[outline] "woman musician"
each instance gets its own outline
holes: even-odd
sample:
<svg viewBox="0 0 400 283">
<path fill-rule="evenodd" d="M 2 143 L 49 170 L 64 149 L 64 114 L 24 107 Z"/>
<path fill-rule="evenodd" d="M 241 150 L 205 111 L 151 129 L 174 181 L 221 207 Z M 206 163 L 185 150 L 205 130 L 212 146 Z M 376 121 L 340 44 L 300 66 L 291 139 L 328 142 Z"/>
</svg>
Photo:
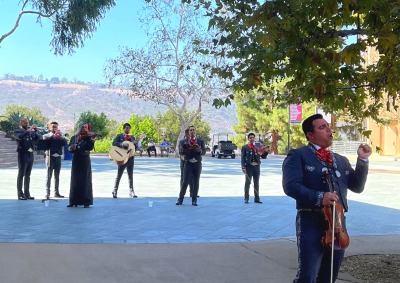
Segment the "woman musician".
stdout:
<svg viewBox="0 0 400 283">
<path fill-rule="evenodd" d="M 83 122 L 81 122 L 75 135 L 71 137 L 68 150 L 72 153 L 74 153 L 72 161 L 71 174 L 71 179 L 69 201 L 69 205 L 66 207 L 77 207 L 78 205 L 82 205 L 86 208 L 93 204 L 92 177 L 90 154 L 90 151 L 94 149 L 95 138 L 99 135 L 90 132 L 90 124 Z"/>
</svg>

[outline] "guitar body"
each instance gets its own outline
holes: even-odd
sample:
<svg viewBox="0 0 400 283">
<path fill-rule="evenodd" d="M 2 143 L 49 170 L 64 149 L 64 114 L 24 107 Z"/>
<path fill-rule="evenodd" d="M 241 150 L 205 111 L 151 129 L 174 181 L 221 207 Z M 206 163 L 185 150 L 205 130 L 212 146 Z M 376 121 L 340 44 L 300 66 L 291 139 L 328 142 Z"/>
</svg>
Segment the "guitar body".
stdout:
<svg viewBox="0 0 400 283">
<path fill-rule="evenodd" d="M 128 145 L 128 148 L 113 146 L 111 148 L 109 152 L 109 156 L 112 161 L 116 164 L 119 165 L 123 165 L 127 162 L 129 158 L 133 156 L 135 152 L 135 147 L 133 143 L 129 141 L 125 141 L 124 140 L 123 145 Z"/>
</svg>

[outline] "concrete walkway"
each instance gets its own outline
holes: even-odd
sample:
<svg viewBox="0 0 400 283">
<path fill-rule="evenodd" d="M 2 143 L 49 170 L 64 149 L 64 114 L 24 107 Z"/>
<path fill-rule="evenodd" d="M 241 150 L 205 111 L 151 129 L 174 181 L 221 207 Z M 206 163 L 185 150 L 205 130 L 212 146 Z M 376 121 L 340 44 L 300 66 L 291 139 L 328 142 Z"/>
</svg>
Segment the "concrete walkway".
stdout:
<svg viewBox="0 0 400 283">
<path fill-rule="evenodd" d="M 37 199 L 33 201 L 16 201 L 16 168 L 0 169 L 0 203 L 2 218 L 0 222 L 0 282 L 217 282 L 291 282 L 296 272 L 297 260 L 294 225 L 295 213 L 294 201 L 283 194 L 281 186 L 281 156 L 273 156 L 262 163 L 261 192 L 263 204 L 243 204 L 243 188 L 244 178 L 241 172 L 239 159 L 218 159 L 206 157 L 203 163 L 203 172 L 200 183 L 199 207 L 192 207 L 186 198 L 183 206 L 175 206 L 179 188 L 179 160 L 174 158 L 156 158 L 140 157 L 135 160 L 134 182 L 137 199 L 129 199 L 126 173 L 121 181 L 118 200 L 110 198 L 117 167 L 105 157 L 95 155 L 92 159 L 94 195 L 94 205 L 88 209 L 78 208 L 66 208 L 68 199 L 52 200 L 47 208 L 40 200 L 44 196 L 45 164 L 36 164 L 32 172 L 31 193 Z M 397 187 L 399 181 L 400 165 L 395 161 L 377 159 L 371 159 L 370 173 L 365 192 L 361 195 L 349 194 L 349 211 L 347 220 L 351 243 L 346 255 L 365 253 L 400 253 L 400 212 L 399 208 L 400 194 Z M 71 161 L 64 161 L 61 176 L 61 193 L 68 195 Z M 345 274 L 340 274 L 342 282 L 358 282 Z M 149 207 L 149 200 L 154 204 Z"/>
</svg>

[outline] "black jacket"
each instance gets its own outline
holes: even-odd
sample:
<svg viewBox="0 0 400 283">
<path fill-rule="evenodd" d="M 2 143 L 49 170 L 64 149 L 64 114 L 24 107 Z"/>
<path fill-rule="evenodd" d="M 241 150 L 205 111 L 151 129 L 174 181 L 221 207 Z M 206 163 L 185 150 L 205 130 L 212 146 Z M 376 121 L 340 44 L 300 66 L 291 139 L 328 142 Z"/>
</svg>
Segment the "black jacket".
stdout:
<svg viewBox="0 0 400 283">
<path fill-rule="evenodd" d="M 187 160 L 189 160 L 194 158 L 198 161 L 202 161 L 202 155 L 205 155 L 206 151 L 204 141 L 201 139 L 197 137 L 195 139 L 197 144 L 200 146 L 201 150 L 201 152 L 197 152 L 193 151 L 189 153 L 186 153 L 184 149 L 184 144 L 190 144 L 190 138 L 188 138 L 184 139 L 179 142 L 179 152 L 184 158 L 182 159 Z"/>
<path fill-rule="evenodd" d="M 38 132 L 33 131 L 35 132 L 28 131 L 20 127 L 19 129 L 15 130 L 14 135 L 16 139 L 17 143 L 17 152 L 21 153 L 26 152 L 30 149 L 34 150 L 35 148 L 35 142 L 38 141 L 39 137 L 37 133 Z"/>
<path fill-rule="evenodd" d="M 246 144 L 247 145 L 243 145 L 241 151 L 241 167 L 245 169 L 246 165 L 250 165 L 251 162 L 253 162 L 253 160 L 259 164 L 261 164 L 260 156 L 257 151 L 257 150 L 255 151 L 251 150 L 249 146 Z"/>
</svg>

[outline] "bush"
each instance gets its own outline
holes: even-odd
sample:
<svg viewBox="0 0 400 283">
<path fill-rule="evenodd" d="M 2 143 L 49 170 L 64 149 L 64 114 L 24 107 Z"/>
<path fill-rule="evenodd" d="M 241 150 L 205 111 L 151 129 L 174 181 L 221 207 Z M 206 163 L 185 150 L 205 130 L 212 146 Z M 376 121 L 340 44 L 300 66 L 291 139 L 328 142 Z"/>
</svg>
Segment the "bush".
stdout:
<svg viewBox="0 0 400 283">
<path fill-rule="evenodd" d="M 109 138 L 102 138 L 104 139 L 96 140 L 95 144 L 95 148 L 94 148 L 93 152 L 100 153 L 108 153 L 110 149 L 112 146 L 112 142 L 113 140 Z"/>
</svg>

